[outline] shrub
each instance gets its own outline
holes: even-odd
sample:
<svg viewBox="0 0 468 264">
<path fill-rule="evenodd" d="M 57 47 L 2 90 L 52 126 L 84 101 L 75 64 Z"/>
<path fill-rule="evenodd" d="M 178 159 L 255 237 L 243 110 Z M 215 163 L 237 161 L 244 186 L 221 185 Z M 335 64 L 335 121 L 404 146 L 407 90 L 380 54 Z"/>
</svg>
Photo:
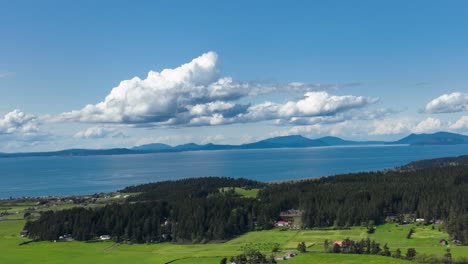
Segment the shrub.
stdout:
<svg viewBox="0 0 468 264">
<path fill-rule="evenodd" d="M 306 247 L 305 242 L 302 242 L 298 244 L 297 249 L 298 251 L 302 253 L 306 252 Z"/>
</svg>

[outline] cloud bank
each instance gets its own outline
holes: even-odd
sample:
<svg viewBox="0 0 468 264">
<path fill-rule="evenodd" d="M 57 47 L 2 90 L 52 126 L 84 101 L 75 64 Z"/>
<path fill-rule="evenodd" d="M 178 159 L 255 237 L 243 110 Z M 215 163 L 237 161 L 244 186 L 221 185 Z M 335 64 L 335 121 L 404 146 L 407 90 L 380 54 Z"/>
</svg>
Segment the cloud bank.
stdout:
<svg viewBox="0 0 468 264">
<path fill-rule="evenodd" d="M 218 67 L 218 55 L 214 52 L 208 52 L 174 69 L 166 69 L 159 72 L 150 71 L 145 79 L 135 78 L 123 81 L 109 93 L 102 102 L 95 104 L 90 104 L 79 110 L 63 113 L 55 120 L 77 122 L 127 124 L 137 126 L 207 126 L 240 123 L 257 122 L 269 120 L 283 120 L 290 123 L 296 118 L 331 116 L 353 109 L 365 107 L 378 101 L 377 98 L 350 95 L 340 96 L 333 95 L 321 90 L 334 88 L 329 86 L 300 83 L 279 84 L 269 85 L 265 84 L 236 82 L 230 77 L 220 77 Z M 285 103 L 266 102 L 253 105 L 238 102 L 239 100 L 257 95 L 283 91 L 304 93 L 304 98 L 297 100 L 291 100 Z"/>
<path fill-rule="evenodd" d="M 468 129 L 468 116 L 463 116 L 454 123 L 449 127 L 452 129 Z"/>
<path fill-rule="evenodd" d="M 446 94 L 442 95 L 430 101 L 425 107 L 425 111 L 429 113 L 452 113 L 457 112 L 468 111 L 468 94 L 466 93 L 454 92 L 456 93 Z"/>
<path fill-rule="evenodd" d="M 126 136 L 123 133 L 119 132 L 114 128 L 106 127 L 99 127 L 95 126 L 97 127 L 90 127 L 85 129 L 78 132 L 74 135 L 74 138 L 79 139 L 97 139 L 111 137 L 122 137 Z"/>
</svg>

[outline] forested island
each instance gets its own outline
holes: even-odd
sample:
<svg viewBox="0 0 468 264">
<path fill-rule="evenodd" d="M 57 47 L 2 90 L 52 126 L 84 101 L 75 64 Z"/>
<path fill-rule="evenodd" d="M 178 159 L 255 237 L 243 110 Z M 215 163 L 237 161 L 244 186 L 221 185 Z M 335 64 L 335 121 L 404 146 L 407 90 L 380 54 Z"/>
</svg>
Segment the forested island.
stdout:
<svg viewBox="0 0 468 264">
<path fill-rule="evenodd" d="M 290 210 L 301 213 L 300 229 L 308 229 L 332 227 L 343 228 L 373 224 L 378 225 L 389 221 L 404 224 L 407 218 L 417 219 L 425 224 L 442 223 L 452 240 L 468 245 L 468 169 L 467 156 L 456 158 L 457 163 L 449 160 L 442 162 L 423 162 L 424 166 L 408 166 L 393 170 L 363 173 L 357 173 L 290 182 L 266 183 L 243 179 L 209 177 L 160 182 L 128 187 L 119 192 L 131 194 L 124 202 L 108 204 L 102 207 L 92 208 L 79 207 L 65 210 L 43 212 L 39 218 L 27 222 L 25 228 L 29 233 L 29 237 L 35 240 L 55 240 L 65 234 L 69 234 L 76 240 L 92 240 L 102 235 L 108 235 L 115 241 L 130 241 L 134 243 L 154 243 L 168 241 L 182 243 L 204 243 L 210 241 L 225 241 L 249 231 L 270 229 L 277 225 L 281 213 Z M 259 189 L 255 197 L 240 196 L 234 191 L 236 187 L 246 189 Z"/>
</svg>

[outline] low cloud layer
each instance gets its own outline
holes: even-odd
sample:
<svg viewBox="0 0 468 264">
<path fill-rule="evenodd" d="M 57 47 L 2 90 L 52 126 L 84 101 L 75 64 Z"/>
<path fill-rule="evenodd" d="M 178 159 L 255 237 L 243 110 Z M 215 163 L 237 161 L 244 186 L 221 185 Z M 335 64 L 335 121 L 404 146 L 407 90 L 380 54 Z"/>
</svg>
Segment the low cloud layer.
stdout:
<svg viewBox="0 0 468 264">
<path fill-rule="evenodd" d="M 468 116 L 463 116 L 454 123 L 449 127 L 452 129 L 457 129 L 455 130 L 464 129 L 468 129 Z"/>
<path fill-rule="evenodd" d="M 106 127 L 90 127 L 76 133 L 73 138 L 80 139 L 97 139 L 111 137 L 123 137 L 124 135 L 123 133 L 119 132 L 114 128 Z"/>
<path fill-rule="evenodd" d="M 1 117 L 0 115 L 0 134 L 29 134 L 33 133 L 37 131 L 37 122 L 36 124 L 37 118 L 33 115 L 27 114 L 19 110 L 14 110 Z"/>
<path fill-rule="evenodd" d="M 386 119 L 374 122 L 374 129 L 369 133 L 372 135 L 393 135 L 411 132 L 412 133 L 428 133 L 437 131 L 443 128 L 444 125 L 439 119 L 431 117 L 426 118 L 426 119 L 419 121 L 410 120 L 406 119 L 405 120 L 397 119 Z"/>
<path fill-rule="evenodd" d="M 442 95 L 430 101 L 425 107 L 425 111 L 429 113 L 452 113 L 457 112 L 468 111 L 468 94 L 466 93 L 454 92 L 456 93 L 446 94 Z"/>
<path fill-rule="evenodd" d="M 430 117 L 429 117 L 416 124 L 411 130 L 412 132 L 417 133 L 421 133 L 434 132 L 440 130 L 442 127 L 442 123 L 439 119 Z"/>
</svg>

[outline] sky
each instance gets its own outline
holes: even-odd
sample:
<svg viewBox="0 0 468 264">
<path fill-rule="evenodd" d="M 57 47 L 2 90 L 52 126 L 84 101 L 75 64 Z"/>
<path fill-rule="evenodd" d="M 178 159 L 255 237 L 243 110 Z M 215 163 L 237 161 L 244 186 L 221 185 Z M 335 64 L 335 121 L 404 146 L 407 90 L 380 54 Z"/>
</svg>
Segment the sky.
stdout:
<svg viewBox="0 0 468 264">
<path fill-rule="evenodd" d="M 468 135 L 468 35 L 467 1 L 176 1 L 12 1 L 0 0 L 0 152 L 41 151 L 71 148 L 101 148 L 126 147 L 157 142 L 174 145 L 190 142 L 201 143 L 240 144 L 270 137 L 299 134 L 311 138 L 331 135 L 354 140 L 395 140 L 412 133 L 429 133 L 444 130 Z"/>
</svg>

